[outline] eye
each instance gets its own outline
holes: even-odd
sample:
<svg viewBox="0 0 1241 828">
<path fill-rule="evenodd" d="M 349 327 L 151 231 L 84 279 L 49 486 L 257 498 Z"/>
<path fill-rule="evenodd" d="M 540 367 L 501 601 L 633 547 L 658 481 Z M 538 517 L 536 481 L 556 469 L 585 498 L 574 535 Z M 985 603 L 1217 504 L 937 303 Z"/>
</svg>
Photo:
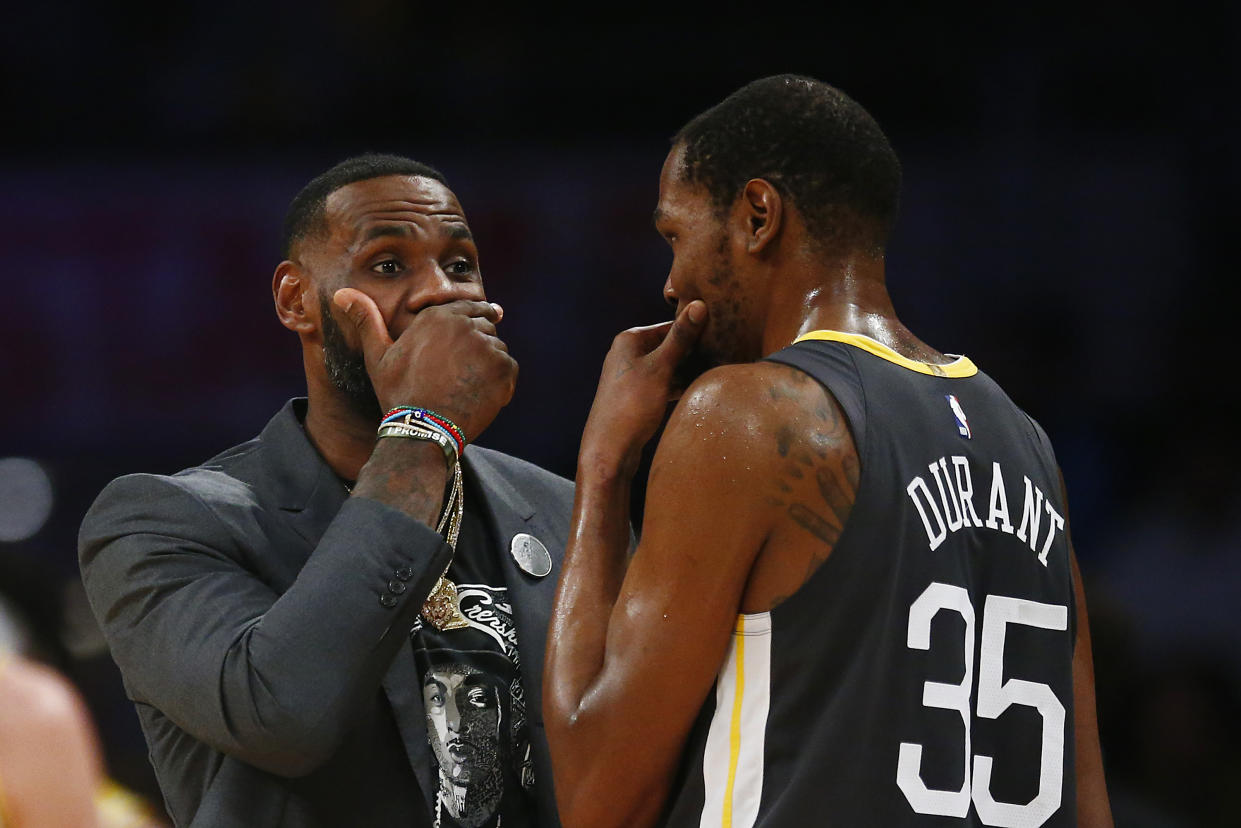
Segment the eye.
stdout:
<svg viewBox="0 0 1241 828">
<path fill-rule="evenodd" d="M 401 263 L 394 259 L 387 259 L 374 264 L 371 268 L 372 271 L 385 275 L 393 275 L 401 272 L 402 268 Z"/>
<path fill-rule="evenodd" d="M 473 274 L 476 270 L 476 263 L 469 259 L 456 259 L 447 266 L 446 271 L 452 275 L 461 276 L 468 276 Z"/>
<path fill-rule="evenodd" d="M 426 687 L 425 695 L 428 705 L 434 707 L 442 707 L 446 704 L 446 699 L 442 688 L 438 684 Z"/>
</svg>

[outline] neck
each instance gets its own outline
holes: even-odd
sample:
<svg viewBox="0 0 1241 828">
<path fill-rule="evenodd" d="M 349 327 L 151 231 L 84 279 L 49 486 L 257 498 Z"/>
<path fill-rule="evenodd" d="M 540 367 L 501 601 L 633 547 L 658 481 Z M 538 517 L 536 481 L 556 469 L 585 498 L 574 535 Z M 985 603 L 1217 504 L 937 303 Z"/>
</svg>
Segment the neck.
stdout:
<svg viewBox="0 0 1241 828">
<path fill-rule="evenodd" d="M 916 338 L 897 317 L 886 287 L 884 259 L 858 253 L 852 253 L 830 260 L 807 256 L 792 273 L 781 274 L 771 281 L 782 288 L 774 291 L 763 337 L 763 354 L 769 354 L 792 343 L 797 337 L 814 330 L 831 330 L 865 335 L 882 343 L 910 359 L 927 362 L 944 362 L 946 358 Z"/>
<path fill-rule="evenodd" d="M 335 473 L 344 480 L 355 480 L 374 449 L 378 424 L 354 411 L 342 394 L 327 380 L 322 371 L 312 371 L 307 364 L 308 408 L 304 425 L 309 439 Z"/>
</svg>

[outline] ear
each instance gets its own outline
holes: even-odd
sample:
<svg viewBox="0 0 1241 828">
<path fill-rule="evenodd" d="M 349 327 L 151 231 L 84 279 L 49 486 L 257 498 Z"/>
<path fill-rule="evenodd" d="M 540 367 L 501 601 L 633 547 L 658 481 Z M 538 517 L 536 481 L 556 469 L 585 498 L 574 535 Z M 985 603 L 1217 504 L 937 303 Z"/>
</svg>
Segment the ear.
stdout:
<svg viewBox="0 0 1241 828">
<path fill-rule="evenodd" d="M 746 241 L 746 251 L 753 254 L 761 253 L 780 233 L 784 220 L 783 200 L 779 192 L 771 183 L 764 179 L 756 178 L 747 183 L 738 201 L 739 217 L 743 224 Z"/>
<path fill-rule="evenodd" d="M 273 297 L 277 315 L 282 325 L 295 332 L 303 335 L 312 333 L 318 329 L 317 313 L 322 311 L 318 306 L 317 298 L 311 293 L 309 280 L 298 264 L 292 261 L 285 260 L 278 265 L 274 273 L 272 285 Z"/>
</svg>

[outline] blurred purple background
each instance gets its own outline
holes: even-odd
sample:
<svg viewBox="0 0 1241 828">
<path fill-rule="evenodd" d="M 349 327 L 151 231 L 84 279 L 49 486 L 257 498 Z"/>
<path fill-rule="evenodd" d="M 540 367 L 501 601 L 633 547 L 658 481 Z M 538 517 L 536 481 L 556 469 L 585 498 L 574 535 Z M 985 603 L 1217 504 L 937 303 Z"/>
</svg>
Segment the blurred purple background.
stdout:
<svg viewBox="0 0 1241 828">
<path fill-rule="evenodd" d="M 369 149 L 407 154 L 441 168 L 462 200 L 479 243 L 488 294 L 507 308 L 501 331 L 523 368 L 515 400 L 481 441 L 569 475 L 603 355 L 617 330 L 667 317 L 659 294 L 670 256 L 649 225 L 668 137 L 689 118 L 753 77 L 790 70 L 841 86 L 877 116 L 905 164 L 904 202 L 888 261 L 891 291 L 904 321 L 936 348 L 970 355 L 1052 434 L 1069 489 L 1073 530 L 1091 605 L 1105 759 L 1119 825 L 1240 825 L 1223 790 L 1241 775 L 1241 492 L 1230 364 L 1240 174 L 1241 11 L 1166 7 L 1164 17 L 1139 16 L 1130 4 L 1041 4 L 1035 9 L 836 9 L 820 24 L 755 8 L 744 18 L 679 14 L 604 28 L 477 9 L 394 2 L 105 4 L 68 0 L 10 8 L 0 34 L 0 261 L 6 310 L 0 332 L 0 458 L 32 458 L 38 465 L 0 460 L 0 601 L 26 624 L 27 645 L 70 675 L 89 697 L 118 780 L 155 796 L 141 735 L 76 583 L 75 534 L 83 512 L 107 480 L 130 471 L 174 472 L 254 435 L 285 399 L 303 392 L 297 340 L 277 324 L 269 296 L 283 211 L 301 184 L 342 157 Z"/>
</svg>

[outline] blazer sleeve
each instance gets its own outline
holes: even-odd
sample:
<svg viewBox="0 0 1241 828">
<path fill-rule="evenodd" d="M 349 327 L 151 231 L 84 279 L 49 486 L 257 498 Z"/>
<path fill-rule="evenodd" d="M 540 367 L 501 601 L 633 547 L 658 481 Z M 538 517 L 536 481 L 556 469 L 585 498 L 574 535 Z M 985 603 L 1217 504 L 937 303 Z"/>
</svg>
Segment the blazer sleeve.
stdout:
<svg viewBox="0 0 1241 828">
<path fill-rule="evenodd" d="M 271 542 L 263 535 L 247 486 L 221 473 L 204 479 L 140 475 L 118 478 L 103 491 L 84 520 L 79 540 L 80 567 L 87 593 L 133 701 L 153 705 L 186 733 L 220 751 L 269 772 L 289 777 L 307 774 L 327 760 L 341 742 L 359 705 L 370 703 L 430 589 L 452 554 L 435 531 L 378 501 L 357 497 L 345 501 L 291 586 L 281 595 L 244 564 Z"/>
</svg>

